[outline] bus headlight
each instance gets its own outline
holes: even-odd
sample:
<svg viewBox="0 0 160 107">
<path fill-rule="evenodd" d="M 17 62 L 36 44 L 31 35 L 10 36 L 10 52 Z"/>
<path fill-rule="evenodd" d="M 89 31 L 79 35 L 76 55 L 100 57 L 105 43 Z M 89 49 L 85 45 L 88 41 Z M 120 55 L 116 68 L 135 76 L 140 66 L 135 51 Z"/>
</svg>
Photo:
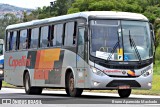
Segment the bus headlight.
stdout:
<svg viewBox="0 0 160 107">
<path fill-rule="evenodd" d="M 3 74 L 3 70 L 0 70 L 0 75 L 2 75 Z"/>
<path fill-rule="evenodd" d="M 100 70 L 91 66 L 90 69 L 91 67 L 92 72 L 100 76 L 104 76 L 105 74 Z"/>
<path fill-rule="evenodd" d="M 145 77 L 150 75 L 150 73 L 151 75 L 153 71 L 154 70 L 150 69 L 148 70 L 141 75 Z"/>
</svg>

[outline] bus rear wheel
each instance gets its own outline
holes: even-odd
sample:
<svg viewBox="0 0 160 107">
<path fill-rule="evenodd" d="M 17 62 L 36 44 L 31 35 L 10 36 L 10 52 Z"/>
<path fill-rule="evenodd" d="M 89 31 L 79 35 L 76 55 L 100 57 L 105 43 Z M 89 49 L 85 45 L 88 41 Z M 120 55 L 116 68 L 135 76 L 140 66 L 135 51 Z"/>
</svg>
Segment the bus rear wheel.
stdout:
<svg viewBox="0 0 160 107">
<path fill-rule="evenodd" d="M 40 87 L 31 87 L 30 77 L 28 71 L 25 75 L 24 81 L 24 85 L 26 94 L 36 94 L 37 95 L 42 93 L 42 88 Z"/>
<path fill-rule="evenodd" d="M 71 96 L 72 97 L 77 97 L 81 95 L 83 91 L 83 89 L 78 88 L 74 88 L 74 77 L 72 72 L 70 72 L 67 76 L 66 87 L 66 91 L 67 95 Z"/>
<path fill-rule="evenodd" d="M 120 89 L 119 88 L 118 93 L 121 98 L 128 98 L 129 97 L 131 93 L 131 89 Z"/>
</svg>

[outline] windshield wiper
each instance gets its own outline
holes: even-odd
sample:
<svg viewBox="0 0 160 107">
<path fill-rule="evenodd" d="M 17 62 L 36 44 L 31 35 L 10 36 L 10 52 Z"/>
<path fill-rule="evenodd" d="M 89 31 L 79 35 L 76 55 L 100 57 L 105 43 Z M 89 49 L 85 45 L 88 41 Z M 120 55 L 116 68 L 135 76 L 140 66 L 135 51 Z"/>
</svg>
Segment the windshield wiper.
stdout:
<svg viewBox="0 0 160 107">
<path fill-rule="evenodd" d="M 112 50 L 111 51 L 111 52 L 108 57 L 107 60 L 108 61 L 109 61 L 113 54 L 115 50 L 119 44 L 119 40 L 114 46 Z"/>
<path fill-rule="evenodd" d="M 129 40 L 131 48 L 134 47 L 134 49 L 138 58 L 141 64 L 141 57 L 136 45 L 134 41 L 131 36 L 130 31 L 129 29 Z"/>
<path fill-rule="evenodd" d="M 111 52 L 108 57 L 107 60 L 108 61 L 109 61 L 117 47 L 118 45 L 119 49 L 120 52 L 120 42 L 119 33 L 118 35 L 118 39 L 117 43 L 116 43 L 111 51 Z M 118 32 L 117 31 L 117 33 L 118 33 Z"/>
</svg>

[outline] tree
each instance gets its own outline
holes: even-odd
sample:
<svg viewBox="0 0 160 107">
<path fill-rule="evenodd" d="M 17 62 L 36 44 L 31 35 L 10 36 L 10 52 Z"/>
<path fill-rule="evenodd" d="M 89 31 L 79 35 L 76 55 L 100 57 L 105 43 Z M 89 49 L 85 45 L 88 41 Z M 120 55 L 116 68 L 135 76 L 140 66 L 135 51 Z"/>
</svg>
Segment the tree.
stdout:
<svg viewBox="0 0 160 107">
<path fill-rule="evenodd" d="M 11 14 L 6 14 L 1 18 L 0 19 L 0 38 L 3 39 L 5 34 L 5 30 L 8 25 L 15 24 L 21 22 L 20 19 L 18 19 L 15 15 Z"/>
<path fill-rule="evenodd" d="M 113 11 L 111 10 L 117 11 L 121 11 L 130 12 L 141 13 L 145 15 L 149 18 L 150 22 L 154 23 L 155 19 L 160 16 L 160 0 L 76 0 L 73 4 L 72 2 L 72 7 L 68 9 L 68 13 L 72 13 L 84 11 Z"/>
<path fill-rule="evenodd" d="M 25 16 L 23 22 L 24 20 L 24 22 L 33 20 L 38 19 L 42 19 L 51 17 L 63 15 L 67 14 L 68 9 L 70 8 L 72 4 L 75 0 L 57 0 L 53 2 L 51 6 L 45 6 L 41 8 L 37 8 L 37 9 L 32 11 L 31 14 L 26 16 L 25 12 L 24 15 Z"/>
<path fill-rule="evenodd" d="M 23 22 L 27 22 L 28 21 L 27 18 L 27 13 L 25 12 L 23 12 Z"/>
<path fill-rule="evenodd" d="M 71 7 L 72 3 L 74 3 L 75 0 L 56 0 L 54 6 L 53 7 L 54 9 L 53 10 L 55 14 L 53 15 L 58 16 L 67 14 L 68 9 Z M 86 1 L 87 1 L 88 0 L 86 0 Z"/>
<path fill-rule="evenodd" d="M 158 47 L 160 43 L 159 44 L 160 38 L 160 18 L 157 18 L 154 23 L 155 35 L 156 39 L 155 44 L 155 49 L 157 49 L 157 47 Z"/>
</svg>

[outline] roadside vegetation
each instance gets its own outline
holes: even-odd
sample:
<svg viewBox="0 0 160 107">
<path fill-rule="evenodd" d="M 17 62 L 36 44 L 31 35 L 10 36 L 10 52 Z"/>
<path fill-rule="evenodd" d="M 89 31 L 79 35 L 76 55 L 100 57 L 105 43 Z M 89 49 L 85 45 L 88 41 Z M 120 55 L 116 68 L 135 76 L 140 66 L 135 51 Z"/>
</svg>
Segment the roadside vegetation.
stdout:
<svg viewBox="0 0 160 107">
<path fill-rule="evenodd" d="M 9 84 L 4 81 L 3 80 L 2 87 L 5 88 L 14 88 L 15 86 Z"/>
<path fill-rule="evenodd" d="M 133 93 L 136 94 L 147 94 L 160 95 L 160 45 L 159 47 L 160 39 L 160 0 L 56 0 L 55 2 L 51 3 L 51 5 L 47 7 L 45 6 L 42 8 L 36 8 L 38 9 L 32 11 L 31 14 L 27 15 L 24 11 L 24 17 L 23 19 L 19 19 L 15 17 L 15 16 L 11 14 L 7 14 L 2 18 L 0 18 L 0 38 L 4 38 L 4 34 L 6 26 L 17 23 L 31 21 L 31 20 L 40 19 L 58 16 L 72 13 L 84 11 L 121 11 L 139 13 L 144 14 L 154 26 L 155 35 L 156 39 L 155 44 L 156 50 L 154 66 L 154 71 L 152 89 L 150 90 L 134 90 Z M 8 83 L 3 82 L 3 87 L 14 87 L 11 85 L 6 84 Z M 114 91 L 104 91 L 107 92 L 116 92 Z"/>
</svg>

